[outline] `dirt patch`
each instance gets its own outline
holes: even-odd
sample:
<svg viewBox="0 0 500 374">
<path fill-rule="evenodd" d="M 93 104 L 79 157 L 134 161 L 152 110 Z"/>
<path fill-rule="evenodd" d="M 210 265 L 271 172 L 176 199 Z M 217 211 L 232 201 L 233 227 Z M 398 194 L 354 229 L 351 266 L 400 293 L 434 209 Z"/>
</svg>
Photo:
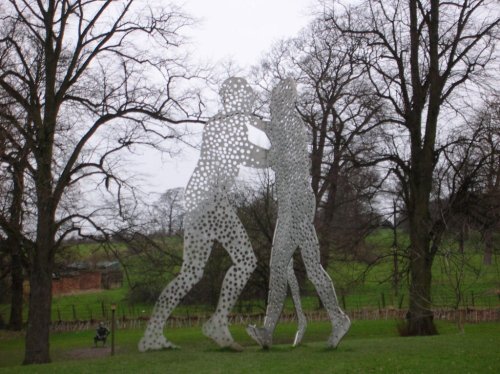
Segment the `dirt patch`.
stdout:
<svg viewBox="0 0 500 374">
<path fill-rule="evenodd" d="M 0 329 L 0 341 L 4 340 L 9 341 L 7 340 L 19 339 L 23 339 L 25 335 L 25 332 L 23 331 L 18 331 L 4 330 Z"/>
<path fill-rule="evenodd" d="M 111 355 L 111 347 L 91 347 L 89 348 L 80 348 L 71 350 L 66 352 L 65 355 L 66 357 L 74 359 L 83 359 L 92 358 L 107 357 Z M 117 347 L 115 347 L 115 354 L 117 351 Z"/>
</svg>

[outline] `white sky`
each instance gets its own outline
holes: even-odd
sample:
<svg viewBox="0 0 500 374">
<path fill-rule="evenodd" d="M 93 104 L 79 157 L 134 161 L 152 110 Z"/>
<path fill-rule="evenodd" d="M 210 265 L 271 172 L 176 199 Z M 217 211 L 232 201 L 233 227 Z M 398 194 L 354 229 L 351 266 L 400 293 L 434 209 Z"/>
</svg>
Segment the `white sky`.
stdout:
<svg viewBox="0 0 500 374">
<path fill-rule="evenodd" d="M 272 43 L 282 38 L 293 36 L 309 22 L 309 8 L 315 1 L 307 0 L 178 0 L 174 3 L 181 4 L 186 11 L 201 22 L 193 32 L 193 37 L 199 57 L 217 60 L 227 58 L 232 58 L 241 66 L 250 65 L 257 62 L 261 54 L 269 49 Z"/>
<path fill-rule="evenodd" d="M 311 6 L 317 4 L 317 0 L 175 0 L 174 3 L 180 5 L 184 11 L 200 21 L 188 34 L 191 42 L 195 60 L 204 61 L 210 60 L 213 64 L 230 59 L 234 60 L 240 67 L 245 68 L 257 63 L 265 52 L 269 50 L 273 43 L 283 38 L 296 36 L 311 20 Z M 152 151 L 148 151 L 141 155 L 134 155 L 134 164 L 141 172 L 142 185 L 145 191 L 156 193 L 164 192 L 167 188 L 185 187 L 194 168 L 199 154 L 193 149 L 186 149 L 179 155 L 172 158 Z"/>
</svg>

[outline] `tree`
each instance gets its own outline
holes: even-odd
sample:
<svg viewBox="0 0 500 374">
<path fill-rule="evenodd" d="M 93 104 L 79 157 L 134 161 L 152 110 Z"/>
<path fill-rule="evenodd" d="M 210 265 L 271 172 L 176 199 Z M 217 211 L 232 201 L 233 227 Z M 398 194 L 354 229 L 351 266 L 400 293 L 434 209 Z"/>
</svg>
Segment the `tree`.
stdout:
<svg viewBox="0 0 500 374">
<path fill-rule="evenodd" d="M 435 235 L 430 209 L 433 175 L 440 153 L 438 133 L 445 125 L 440 121 L 443 108 L 452 103 L 462 88 L 484 77 L 491 62 L 500 22 L 496 1 L 479 0 L 442 2 L 435 0 L 426 1 L 414 0 L 402 1 L 398 0 L 384 1 L 368 0 L 355 7 L 341 7 L 337 2 L 324 16 L 343 33 L 360 41 L 363 45 L 363 53 L 358 56 L 359 60 L 367 69 L 367 77 L 379 100 L 386 103 L 390 109 L 388 119 L 396 128 L 392 134 L 405 132 L 404 141 L 410 145 L 408 158 L 403 152 L 392 152 L 381 158 L 391 162 L 402 187 L 409 220 L 410 242 L 410 291 L 408 321 L 408 333 L 412 335 L 436 334 L 431 306 L 432 265 L 439 243 Z"/>
<path fill-rule="evenodd" d="M 460 130 L 455 133 L 450 134 L 449 146 L 443 150 L 444 159 L 439 166 L 437 175 L 439 184 L 436 190 L 436 201 L 440 210 L 439 217 L 445 221 L 438 227 L 449 227 L 458 233 L 462 253 L 469 228 L 477 230 L 481 233 L 482 241 L 484 245 L 484 256 L 483 261 L 486 266 L 491 264 L 494 247 L 493 235 L 499 224 L 500 220 L 500 121 L 498 109 L 498 96 L 493 93 L 487 101 L 479 109 L 466 119 Z"/>
<path fill-rule="evenodd" d="M 10 0 L 4 7 L 1 20 L 0 43 L 0 86 L 15 103 L 26 112 L 30 121 L 14 126 L 29 148 L 29 177 L 33 185 L 36 216 L 35 228 L 32 240 L 32 248 L 29 252 L 30 295 L 24 364 L 49 362 L 49 329 L 51 312 L 51 280 L 55 254 L 63 241 L 70 233 L 81 232 L 87 227 L 96 227 L 95 216 L 98 210 L 86 211 L 82 202 L 78 212 L 63 203 L 66 197 L 85 181 L 94 183 L 120 195 L 126 186 L 126 180 L 117 176 L 116 164 L 110 161 L 120 151 L 134 148 L 135 144 L 152 143 L 151 135 L 157 136 L 156 143 L 164 139 L 176 137 L 169 126 L 186 121 L 198 121 L 197 113 L 190 110 L 188 104 L 195 94 L 181 91 L 182 81 L 194 77 L 188 73 L 182 53 L 181 29 L 191 24 L 191 20 L 173 8 L 145 8 L 143 3 L 134 1 L 32 0 Z"/>
<path fill-rule="evenodd" d="M 155 206 L 153 215 L 155 218 L 155 222 L 159 227 L 159 233 L 162 235 L 172 236 L 181 232 L 183 227 L 184 205 L 184 187 L 179 187 L 168 190 L 160 196 Z"/>
<path fill-rule="evenodd" d="M 0 163 L 5 169 L 4 179 L 0 180 L 2 186 L 0 216 L 0 238 L 0 250 L 8 259 L 7 273 L 0 276 L 10 275 L 10 314 L 8 327 L 13 330 L 21 330 L 23 325 L 23 288 L 26 248 L 27 243 L 20 234 L 23 230 L 24 203 L 25 192 L 25 173 L 28 166 L 29 149 L 26 143 L 15 129 L 16 125 L 29 120 L 23 117 L 22 112 L 16 109 L 11 101 L 5 94 L 0 96 Z"/>
<path fill-rule="evenodd" d="M 476 161 L 483 161 L 480 170 L 476 179 L 475 191 L 481 202 L 475 206 L 483 208 L 476 217 L 482 237 L 484 245 L 484 254 L 483 263 L 486 265 L 491 265 L 494 251 L 494 232 L 498 232 L 500 227 L 500 111 L 499 107 L 500 101 L 500 97 L 498 91 L 486 103 L 482 110 L 477 117 L 475 123 L 475 127 L 478 128 L 480 135 L 476 152 Z M 474 212 L 474 209 L 470 209 L 469 212 Z M 471 207 L 475 205 L 470 204 Z"/>
</svg>

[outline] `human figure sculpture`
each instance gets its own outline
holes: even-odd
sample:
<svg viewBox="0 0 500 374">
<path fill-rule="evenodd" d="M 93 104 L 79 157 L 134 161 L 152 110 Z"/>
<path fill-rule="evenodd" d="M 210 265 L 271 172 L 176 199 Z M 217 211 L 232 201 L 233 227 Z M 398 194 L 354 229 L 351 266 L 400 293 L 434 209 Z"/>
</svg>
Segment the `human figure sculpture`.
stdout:
<svg viewBox="0 0 500 374">
<path fill-rule="evenodd" d="M 275 171 L 278 203 L 278 216 L 273 241 L 270 265 L 270 283 L 267 310 L 263 328 L 249 325 L 246 332 L 264 348 L 269 348 L 272 344 L 272 336 L 282 310 L 287 290 L 287 275 L 293 253 L 299 248 L 309 278 L 316 289 L 332 323 L 332 331 L 327 344 L 334 349 L 350 328 L 351 321 L 339 306 L 333 284 L 329 276 L 320 264 L 319 244 L 313 223 L 315 211 L 315 199 L 310 183 L 307 133 L 302 121 L 295 112 L 296 88 L 293 80 L 287 78 L 273 89 L 271 99 L 271 124 L 266 131 L 271 143 L 268 159 L 271 168 Z"/>
<path fill-rule="evenodd" d="M 155 350 L 175 347 L 163 334 L 164 325 L 173 310 L 183 298 L 201 278 L 215 241 L 219 242 L 228 253 L 233 263 L 225 275 L 216 311 L 203 326 L 203 333 L 222 347 L 227 347 L 238 351 L 243 348 L 234 341 L 228 328 L 228 315 L 256 266 L 256 260 L 247 233 L 228 198 L 228 194 L 242 165 L 258 168 L 267 168 L 266 156 L 268 151 L 248 141 L 248 126 L 263 128 L 263 124 L 259 117 L 252 114 L 253 104 L 255 99 L 253 91 L 243 78 L 230 78 L 221 85 L 220 93 L 223 109 L 206 123 L 204 130 L 199 161 L 188 183 L 185 194 L 186 212 L 184 220 L 184 246 L 183 263 L 179 274 L 163 290 L 156 304 L 144 335 L 139 344 L 139 351 Z"/>
</svg>

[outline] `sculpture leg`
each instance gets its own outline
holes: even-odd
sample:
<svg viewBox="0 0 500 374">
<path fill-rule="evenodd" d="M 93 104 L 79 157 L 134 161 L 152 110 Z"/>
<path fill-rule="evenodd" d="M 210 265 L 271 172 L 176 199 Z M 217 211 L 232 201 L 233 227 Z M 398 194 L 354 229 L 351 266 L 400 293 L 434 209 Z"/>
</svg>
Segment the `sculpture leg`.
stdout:
<svg viewBox="0 0 500 374">
<path fill-rule="evenodd" d="M 275 231 L 275 235 L 273 241 L 273 246 L 271 254 L 270 269 L 270 276 L 268 302 L 264 324 L 264 327 L 260 328 L 251 325 L 247 327 L 248 334 L 258 343 L 264 348 L 269 348 L 272 344 L 272 336 L 282 311 L 287 291 L 287 271 L 291 258 L 296 247 L 290 237 L 288 230 L 281 230 L 281 223 L 278 221 Z"/>
<path fill-rule="evenodd" d="M 163 332 L 164 326 L 172 311 L 182 299 L 202 277 L 205 266 L 212 249 L 213 242 L 198 235 L 198 232 L 188 225 L 185 229 L 185 238 L 183 262 L 180 272 L 164 289 L 160 295 L 157 301 L 143 337 L 140 341 L 138 347 L 141 352 L 166 348 L 175 348 L 175 346 L 164 337 Z"/>
<path fill-rule="evenodd" d="M 322 302 L 328 313 L 333 329 L 328 341 L 330 347 L 335 348 L 350 328 L 351 322 L 347 315 L 343 312 L 339 306 L 338 301 L 333 284 L 331 279 L 320 263 L 320 254 L 318 241 L 313 224 L 304 224 L 303 237 L 303 242 L 300 246 L 302 256 L 308 277 L 315 287 Z"/>
<path fill-rule="evenodd" d="M 203 331 L 204 335 L 212 339 L 221 347 L 228 347 L 234 350 L 240 351 L 243 349 L 239 344 L 235 343 L 229 331 L 228 324 L 228 314 L 234 306 L 239 296 L 256 266 L 256 258 L 254 254 L 247 234 L 239 219 L 233 209 L 226 209 L 224 219 L 217 226 L 217 239 L 230 255 L 233 264 L 228 270 L 223 281 L 220 297 L 214 315 L 203 325 Z"/>
<path fill-rule="evenodd" d="M 295 308 L 298 321 L 298 329 L 295 336 L 293 344 L 294 347 L 299 345 L 305 332 L 307 325 L 307 321 L 302 309 L 300 295 L 300 291 L 298 283 L 293 267 L 293 259 L 291 259 L 288 266 L 287 273 L 287 277 L 288 283 L 291 293 Z"/>
</svg>

